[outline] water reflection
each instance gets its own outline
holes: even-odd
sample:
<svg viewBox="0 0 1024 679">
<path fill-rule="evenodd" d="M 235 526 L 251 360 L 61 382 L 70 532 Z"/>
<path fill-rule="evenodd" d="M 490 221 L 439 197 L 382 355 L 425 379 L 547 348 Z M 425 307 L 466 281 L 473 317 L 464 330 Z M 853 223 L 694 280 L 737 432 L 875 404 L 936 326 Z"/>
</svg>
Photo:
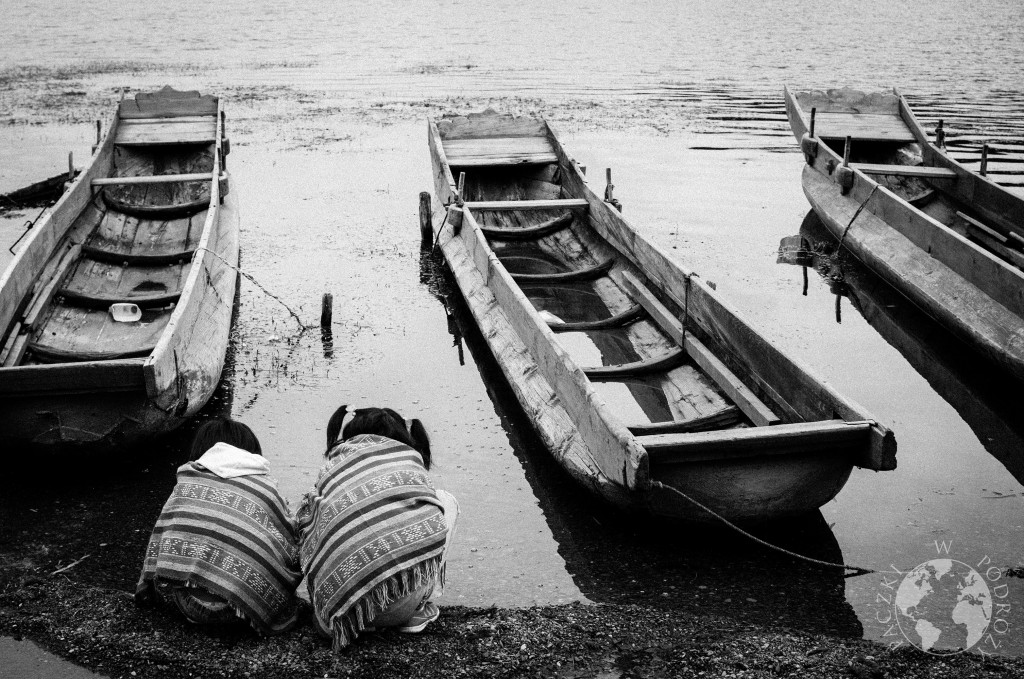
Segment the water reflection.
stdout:
<svg viewBox="0 0 1024 679">
<path fill-rule="evenodd" d="M 1015 479 L 1024 484 L 1024 423 L 1019 416 L 1024 410 L 1024 386 L 989 364 L 874 274 L 865 268 L 845 249 L 837 250 L 837 242 L 812 210 L 803 219 L 799 235 L 782 238 L 777 262 L 804 267 L 804 292 L 806 296 L 806 270 L 813 267 L 836 297 L 837 323 L 839 319 L 840 300 L 845 297 L 883 339 L 896 349 L 944 400 L 953 406 L 974 432 L 985 449 L 1005 466 Z"/>
<path fill-rule="evenodd" d="M 721 526 L 697 527 L 626 514 L 604 504 L 575 484 L 544 449 L 532 428 L 443 265 L 437 254 L 421 256 L 421 279 L 449 311 L 455 342 L 466 341 L 502 426 L 532 488 L 574 583 L 587 598 L 598 603 L 638 604 L 757 623 L 855 637 L 863 636 L 863 627 L 846 598 L 843 573 L 806 564 L 763 548 Z M 758 536 L 788 549 L 820 559 L 841 563 L 843 556 L 837 541 L 819 511 L 798 519 L 757 527 Z"/>
</svg>

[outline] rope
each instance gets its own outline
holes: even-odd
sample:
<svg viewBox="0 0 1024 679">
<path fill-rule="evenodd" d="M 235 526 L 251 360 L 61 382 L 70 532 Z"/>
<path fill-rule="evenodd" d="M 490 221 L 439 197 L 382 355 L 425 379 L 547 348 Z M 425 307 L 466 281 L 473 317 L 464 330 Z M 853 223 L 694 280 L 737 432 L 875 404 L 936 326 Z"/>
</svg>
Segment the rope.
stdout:
<svg viewBox="0 0 1024 679">
<path fill-rule="evenodd" d="M 711 509 L 677 489 L 666 485 L 654 479 L 650 484 L 656 488 L 672 491 L 746 537 L 763 546 L 803 561 L 822 566 L 839 568 L 853 572 L 852 577 L 880 572 L 874 569 L 824 561 L 796 553 L 763 540 L 740 528 Z"/>
<path fill-rule="evenodd" d="M 876 183 L 868 197 L 857 209 L 847 226 L 842 233 L 838 243 L 837 250 L 841 247 L 847 233 L 856 219 L 871 199 L 880 185 Z"/>
<path fill-rule="evenodd" d="M 224 264 L 235 271 L 258 287 L 262 292 L 282 305 L 297 322 L 300 329 L 300 334 L 316 326 L 304 324 L 298 314 L 280 298 L 269 291 L 251 275 L 243 271 L 238 267 L 233 265 L 217 253 L 207 248 L 196 248 L 197 253 L 201 251 L 207 252 L 221 260 Z"/>
</svg>

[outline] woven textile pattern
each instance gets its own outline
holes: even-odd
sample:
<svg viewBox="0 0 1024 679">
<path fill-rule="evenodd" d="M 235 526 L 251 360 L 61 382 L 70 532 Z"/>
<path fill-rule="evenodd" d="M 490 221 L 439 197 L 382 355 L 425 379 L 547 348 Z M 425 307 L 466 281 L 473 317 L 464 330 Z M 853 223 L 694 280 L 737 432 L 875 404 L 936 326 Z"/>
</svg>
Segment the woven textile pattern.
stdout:
<svg viewBox="0 0 1024 679">
<path fill-rule="evenodd" d="M 338 445 L 297 515 L 301 540 L 301 560 L 316 618 L 321 630 L 334 638 L 335 649 L 344 646 L 390 603 L 441 577 L 441 560 L 447 529 L 441 507 L 418 453 L 403 444 L 381 436 L 360 435 Z"/>
<path fill-rule="evenodd" d="M 198 586 L 225 599 L 261 633 L 272 634 L 289 629 L 296 621 L 295 590 L 301 578 L 298 566 L 298 551 L 294 525 L 284 501 L 266 476 L 254 475 L 223 479 L 189 463 L 179 468 L 177 484 L 165 505 L 151 535 L 135 597 L 143 602 L 151 600 L 156 583 Z"/>
</svg>

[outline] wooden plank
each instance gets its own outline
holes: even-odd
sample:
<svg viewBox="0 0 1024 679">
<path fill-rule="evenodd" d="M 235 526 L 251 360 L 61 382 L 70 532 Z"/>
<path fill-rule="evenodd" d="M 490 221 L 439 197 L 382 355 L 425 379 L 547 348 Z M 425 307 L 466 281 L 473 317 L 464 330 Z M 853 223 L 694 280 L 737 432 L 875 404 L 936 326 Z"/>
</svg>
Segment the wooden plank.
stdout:
<svg viewBox="0 0 1024 679">
<path fill-rule="evenodd" d="M 22 396 L 41 393 L 94 393 L 98 391 L 117 391 L 141 389 L 145 386 L 142 369 L 142 359 L 124 359 L 115 361 L 23 366 L 5 368 L 0 382 L 0 395 Z"/>
<path fill-rule="evenodd" d="M 660 302 L 648 288 L 629 272 L 622 272 L 620 279 L 626 289 L 672 339 L 683 346 L 696 363 L 712 378 L 727 395 L 750 419 L 757 427 L 777 424 L 781 419 L 766 405 L 719 359 L 698 339 L 691 334 L 685 333 L 682 323 Z"/>
<path fill-rule="evenodd" d="M 456 190 L 456 184 L 446 157 L 437 124 L 434 120 L 428 120 L 428 145 L 433 160 L 434 172 L 435 198 L 442 207 L 452 203 Z"/>
<path fill-rule="evenodd" d="M 546 137 L 548 129 L 543 120 L 526 117 L 516 117 L 509 115 L 495 115 L 486 112 L 462 117 L 446 118 L 437 121 L 438 131 L 446 143 L 455 139 L 498 137 Z"/>
<path fill-rule="evenodd" d="M 482 201 L 466 202 L 465 207 L 472 210 L 491 210 L 495 211 L 510 210 L 542 210 L 562 208 L 573 209 L 586 209 L 590 206 L 585 199 L 570 198 L 566 199 L 503 201 Z"/>
<path fill-rule="evenodd" d="M 829 456 L 857 451 L 867 445 L 873 423 L 866 421 L 853 421 L 834 420 L 826 421 L 782 424 L 767 428 L 742 428 L 679 434 L 659 434 L 637 437 L 639 442 L 647 451 L 652 465 L 683 464 L 696 461 L 775 455 L 814 454 Z"/>
<path fill-rule="evenodd" d="M 963 220 L 970 226 L 975 228 L 1004 245 L 1008 242 L 1008 238 L 1001 233 L 991 228 L 970 216 L 960 211 L 956 211 L 956 215 Z"/>
<path fill-rule="evenodd" d="M 76 244 L 64 253 L 51 279 L 36 295 L 29 305 L 23 318 L 23 325 L 27 328 L 35 329 L 42 313 L 50 302 L 69 269 L 79 255 L 82 249 L 82 244 Z"/>
<path fill-rule="evenodd" d="M 22 333 L 17 335 L 10 350 L 5 357 L 2 365 L 5 368 L 16 366 L 21 360 L 28 346 L 28 333 Z M 0 382 L 6 381 L 7 375 L 5 371 L 4 376 L 4 380 L 0 380 Z"/>
<path fill-rule="evenodd" d="M 504 240 L 530 240 L 539 238 L 571 225 L 574 217 L 571 212 L 548 220 L 539 224 L 527 227 L 515 228 L 481 227 L 483 232 L 488 238 Z"/>
<path fill-rule="evenodd" d="M 7 356 L 11 353 L 13 346 L 21 331 L 22 327 L 22 323 L 18 320 L 11 329 L 0 353 L 0 365 L 3 365 L 6 361 Z"/>
<path fill-rule="evenodd" d="M 92 186 L 130 185 L 147 184 L 161 184 L 192 181 L 204 181 L 209 182 L 213 180 L 214 176 L 212 173 L 192 173 L 188 174 L 176 174 L 141 176 L 111 177 L 105 177 L 92 180 Z M 221 179 L 227 179 L 222 176 Z"/>
<path fill-rule="evenodd" d="M 917 140 L 898 114 L 825 112 L 819 109 L 816 114 L 815 131 L 816 136 L 821 139 L 844 139 L 849 136 L 856 140 L 900 143 L 909 143 Z"/>
<path fill-rule="evenodd" d="M 120 146 L 145 145 L 158 145 L 192 143 L 212 143 L 215 139 L 217 123 L 212 116 L 197 121 L 176 119 L 139 125 L 139 121 L 132 121 L 133 124 L 123 125 L 119 130 L 115 143 Z"/>
<path fill-rule="evenodd" d="M 933 178 L 955 179 L 958 177 L 957 173 L 946 168 L 914 165 L 881 164 L 863 163 L 850 163 L 850 166 L 867 174 L 882 175 L 890 175 Z"/>
<path fill-rule="evenodd" d="M 610 379 L 630 377 L 656 372 L 663 371 L 681 363 L 687 353 L 681 348 L 677 348 L 667 354 L 625 364 L 587 367 L 583 368 L 584 373 L 592 380 Z"/>
<path fill-rule="evenodd" d="M 636 436 L 646 436 L 658 434 L 674 434 L 730 428 L 740 423 L 743 416 L 742 412 L 736 405 L 729 405 L 716 412 L 686 420 L 627 425 L 629 430 Z"/>
<path fill-rule="evenodd" d="M 593 321 L 565 322 L 548 320 L 548 325 L 555 333 L 605 329 L 619 327 L 639 318 L 643 315 L 644 311 L 642 306 L 635 304 L 620 312 L 604 319 Z"/>
<path fill-rule="evenodd" d="M 444 145 L 447 158 L 451 167 L 474 167 L 528 164 L 546 164 L 558 162 L 549 140 L 544 137 L 493 137 L 489 138 L 478 138 L 445 140 Z"/>
<path fill-rule="evenodd" d="M 533 274 L 515 273 L 511 274 L 513 280 L 520 282 L 565 282 L 591 280 L 604 275 L 610 270 L 615 263 L 615 259 L 609 259 L 595 265 L 580 269 L 547 274 Z"/>
</svg>

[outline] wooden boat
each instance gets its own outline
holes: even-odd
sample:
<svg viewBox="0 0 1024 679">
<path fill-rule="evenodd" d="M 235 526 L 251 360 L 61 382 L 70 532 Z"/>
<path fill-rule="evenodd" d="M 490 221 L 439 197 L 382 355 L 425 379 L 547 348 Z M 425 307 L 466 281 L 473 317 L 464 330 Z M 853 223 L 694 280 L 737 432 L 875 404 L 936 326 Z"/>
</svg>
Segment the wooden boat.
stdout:
<svg viewBox="0 0 1024 679">
<path fill-rule="evenodd" d="M 895 468 L 895 441 L 892 433 L 781 352 L 722 301 L 712 287 L 648 241 L 592 191 L 545 121 L 488 114 L 445 118 L 428 123 L 437 202 L 448 207 L 434 223 L 440 246 L 471 312 L 510 385 L 549 451 L 576 480 L 618 505 L 676 518 L 704 521 L 713 519 L 697 502 L 727 519 L 753 521 L 808 512 L 835 497 L 856 465 L 878 470 Z"/>
<path fill-rule="evenodd" d="M 217 385 L 224 361 L 237 281 L 238 215 L 226 189 L 224 121 L 218 98 L 166 88 L 123 101 L 88 165 L 46 217 L 38 223 L 0 280 L 0 397 L 1 439 L 18 444 L 124 444 L 172 429 L 204 405 Z"/>
<path fill-rule="evenodd" d="M 997 365 L 1024 380 L 1024 200 L 981 175 L 969 171 L 930 141 L 903 97 L 896 92 L 867 94 L 849 89 L 795 93 L 784 90 L 790 124 L 808 162 L 803 171 L 803 189 L 812 206 L 830 231 L 858 258 L 927 314 Z"/>
</svg>

